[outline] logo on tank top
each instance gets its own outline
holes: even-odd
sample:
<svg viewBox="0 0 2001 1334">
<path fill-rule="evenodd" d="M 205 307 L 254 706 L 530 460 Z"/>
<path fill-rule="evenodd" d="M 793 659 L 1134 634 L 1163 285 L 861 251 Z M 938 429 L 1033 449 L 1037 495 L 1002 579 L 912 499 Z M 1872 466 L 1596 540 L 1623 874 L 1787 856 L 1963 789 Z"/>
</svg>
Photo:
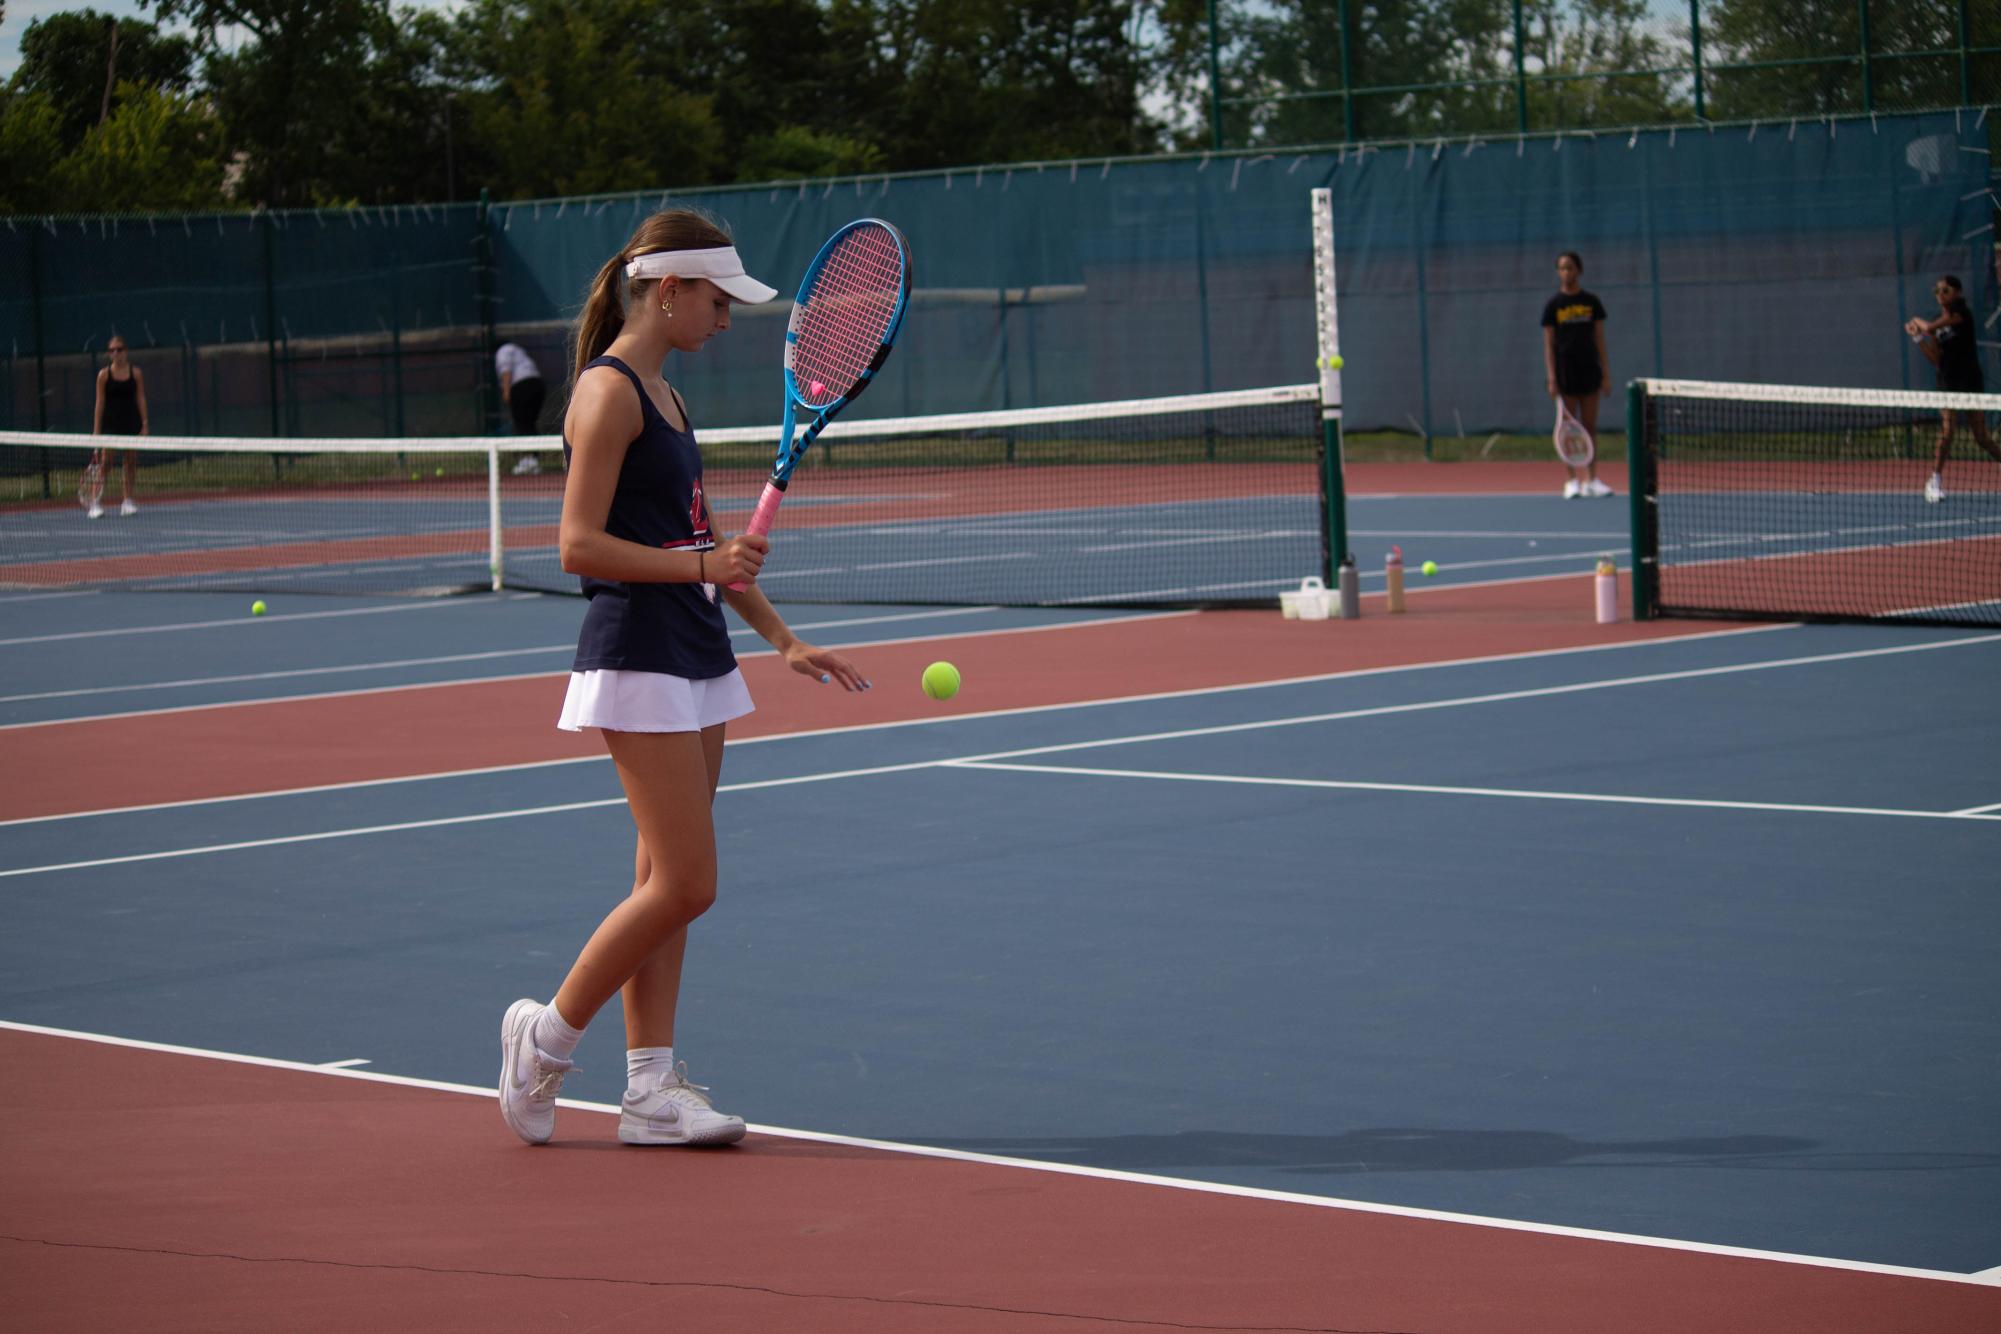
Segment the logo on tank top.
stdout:
<svg viewBox="0 0 2001 1334">
<path fill-rule="evenodd" d="M 701 480 L 698 478 L 693 481 L 689 516 L 692 533 L 697 542 L 711 541 L 711 529 Z"/>
</svg>

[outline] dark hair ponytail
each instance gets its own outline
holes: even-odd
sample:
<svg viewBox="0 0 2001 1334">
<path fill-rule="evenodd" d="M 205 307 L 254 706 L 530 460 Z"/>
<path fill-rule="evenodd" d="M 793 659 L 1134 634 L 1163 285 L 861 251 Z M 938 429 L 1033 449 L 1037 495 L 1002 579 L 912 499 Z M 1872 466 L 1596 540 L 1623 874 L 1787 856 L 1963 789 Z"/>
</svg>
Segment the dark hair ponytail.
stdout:
<svg viewBox="0 0 2001 1334">
<path fill-rule="evenodd" d="M 716 220 L 694 209 L 680 208 L 658 212 L 645 219 L 620 250 L 604 263 L 590 286 L 576 330 L 572 377 L 572 385 L 591 361 L 602 355 L 623 329 L 627 300 L 635 297 L 642 283 L 659 280 L 628 280 L 624 268 L 635 257 L 663 250 L 705 249 L 731 246 L 729 234 Z"/>
</svg>

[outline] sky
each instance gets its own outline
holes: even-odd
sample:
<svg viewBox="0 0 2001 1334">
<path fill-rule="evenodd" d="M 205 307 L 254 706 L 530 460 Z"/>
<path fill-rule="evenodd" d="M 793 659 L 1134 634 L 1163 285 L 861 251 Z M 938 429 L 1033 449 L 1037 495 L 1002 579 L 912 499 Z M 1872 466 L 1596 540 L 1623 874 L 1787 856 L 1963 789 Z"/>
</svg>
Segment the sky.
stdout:
<svg viewBox="0 0 2001 1334">
<path fill-rule="evenodd" d="M 5 12 L 0 14 L 0 79 L 11 77 L 20 62 L 20 41 L 32 20 L 56 13 L 89 9 L 101 14 L 150 20 L 152 14 L 136 0 L 0 0 Z M 399 5 L 450 11 L 462 6 L 465 0 L 398 0 Z"/>
</svg>

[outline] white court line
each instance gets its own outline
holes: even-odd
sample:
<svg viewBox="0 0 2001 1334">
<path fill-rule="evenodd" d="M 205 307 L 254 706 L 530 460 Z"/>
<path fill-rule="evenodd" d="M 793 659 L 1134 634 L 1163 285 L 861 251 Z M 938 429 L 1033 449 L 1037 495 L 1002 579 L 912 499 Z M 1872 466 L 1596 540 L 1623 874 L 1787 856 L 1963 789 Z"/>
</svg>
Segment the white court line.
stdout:
<svg viewBox="0 0 2001 1334">
<path fill-rule="evenodd" d="M 95 595 L 101 591 L 96 589 L 88 590 L 60 590 L 48 592 L 0 596 L 0 604 L 10 604 L 70 597 Z"/>
<path fill-rule="evenodd" d="M 490 605 L 486 600 L 474 598 L 440 598 L 400 604 L 269 615 L 252 619 L 244 615 L 223 619 L 121 628 L 112 628 L 0 639 L 0 647 L 138 634 L 147 634 L 196 629 L 271 624 L 280 622 L 462 607 L 476 607 Z"/>
<path fill-rule="evenodd" d="M 1970 1274 L 1581 1228 L 1148 1174 L 756 1124 L 747 1129 L 761 1135 L 928 1158 L 1286 1204 L 1709 1255 L 1764 1260 L 1793 1265 L 1955 1283 L 1995 1284 L 2001 1269 Z M 496 1097 L 491 1088 L 126 1038 L 0 1019 L 0 1029 L 136 1050 L 489 1099 Z M 604 1115 L 618 1115 L 618 1106 L 559 1097 L 559 1107 Z"/>
<path fill-rule="evenodd" d="M 312 676 L 385 670 L 561 652 L 574 654 L 575 643 L 567 642 L 556 645 L 308 668 L 203 677 L 0 696 L 0 704 L 224 684 L 234 684 Z M 798 623 L 790 627 L 795 631 L 908 621 L 998 611 L 999 607 L 987 606 Z M 754 636 L 756 631 L 744 626 L 730 631 L 732 638 Z M 50 724 L 75 721 L 66 717 L 41 720 Z"/>
<path fill-rule="evenodd" d="M 567 672 L 537 671 L 439 681 L 410 682 L 352 689 L 230 700 L 110 713 L 0 724 L 0 731 L 109 721 L 198 711 L 242 708 L 348 698 L 388 693 L 463 687 L 566 676 Z M 1172 619 L 1200 614 L 1193 611 L 1131 613 L 1051 624 L 969 630 L 941 637 L 955 639 L 972 639 L 1003 635 L 1039 633 L 1146 620 Z M 942 636 L 923 635 L 861 641 L 838 646 L 843 649 L 864 649 L 934 641 Z M 742 658 L 775 656 L 776 651 L 769 649 L 738 655 Z"/>
<path fill-rule="evenodd" d="M 373 1063 L 367 1058 L 348 1058 L 350 1059 L 320 1063 L 317 1068 L 324 1070 L 338 1070 L 351 1069 Z"/>
<path fill-rule="evenodd" d="M 1981 815 L 1993 813 L 2001 813 L 2001 802 L 1988 805 L 1964 809 L 1953 813 L 1960 815 Z"/>
<path fill-rule="evenodd" d="M 1455 698 L 1064 743 L 985 753 L 831 771 L 719 785 L 718 794 L 784 787 L 1073 751 L 1473 705 L 1736 673 L 1999 641 L 2001 633 L 1957 640 L 1653 674 Z M 284 845 L 622 806 L 624 796 L 586 801 L 427 819 L 0 870 L 2 878 L 178 858 Z M 1663 800 L 1661 804 L 1720 804 Z"/>
<path fill-rule="evenodd" d="M 2001 816 L 1904 809 L 1641 796 L 1365 781 L 1306 779 L 1005 763 L 976 760 L 949 761 L 945 767 L 1095 777 L 1141 779 L 1203 783 L 1483 797 L 1631 805 L 1742 810 L 1768 812 L 1882 816 L 1943 820 L 1983 820 L 2001 823 Z"/>
<path fill-rule="evenodd" d="M 1333 672 L 1270 680 L 948 715 L 839 726 L 729 739 L 729 748 L 909 728 L 940 726 L 1002 718 L 1185 699 L 1448 668 L 1498 664 L 1577 654 L 1591 654 L 1770 633 L 1800 628 L 1793 623 L 1769 623 L 1656 639 L 1624 641 Z M 589 755 L 304 786 L 300 787 L 0 820 L 0 829 L 24 825 L 299 796 L 372 787 L 477 777 L 607 761 L 607 755 Z"/>
</svg>

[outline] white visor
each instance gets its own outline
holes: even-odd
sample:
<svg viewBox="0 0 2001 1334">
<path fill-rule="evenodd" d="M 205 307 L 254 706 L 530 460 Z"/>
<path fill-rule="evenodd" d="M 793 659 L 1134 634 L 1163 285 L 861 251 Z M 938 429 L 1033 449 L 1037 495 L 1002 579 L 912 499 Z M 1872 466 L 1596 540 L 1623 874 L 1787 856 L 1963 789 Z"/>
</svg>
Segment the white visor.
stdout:
<svg viewBox="0 0 2001 1334">
<path fill-rule="evenodd" d="M 748 276 L 735 248 L 729 247 L 653 252 L 641 255 L 628 262 L 624 270 L 629 278 L 648 279 L 671 276 L 708 279 L 734 300 L 746 304 L 760 304 L 772 300 L 777 294 L 776 290 Z"/>
</svg>

